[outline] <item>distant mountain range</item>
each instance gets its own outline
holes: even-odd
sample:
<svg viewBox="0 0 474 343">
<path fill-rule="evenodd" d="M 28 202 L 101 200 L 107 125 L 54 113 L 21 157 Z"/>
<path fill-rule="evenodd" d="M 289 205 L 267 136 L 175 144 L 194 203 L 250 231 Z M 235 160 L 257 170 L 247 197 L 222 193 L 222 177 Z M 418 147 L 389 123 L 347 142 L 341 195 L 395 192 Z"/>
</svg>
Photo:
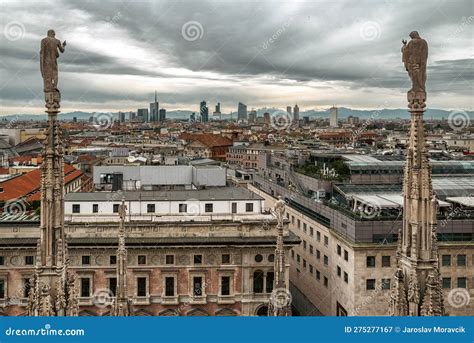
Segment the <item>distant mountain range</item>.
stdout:
<svg viewBox="0 0 474 343">
<path fill-rule="evenodd" d="M 406 109 L 386 109 L 362 110 L 338 107 L 338 119 L 345 118 L 351 116 L 355 116 L 362 119 L 367 118 L 374 118 L 375 120 L 384 119 L 395 119 L 399 118 L 406 119 L 410 117 Z M 103 112 L 90 112 L 74 111 L 76 112 L 60 113 L 60 120 L 72 120 L 76 117 L 78 121 L 88 121 L 91 116 L 100 116 Z M 34 120 L 46 120 L 46 114 L 37 115 L 31 114 L 18 114 L 16 115 L 8 115 L 0 116 L 0 120 L 19 120 L 23 121 Z M 437 109 L 427 109 L 425 116 L 426 119 L 447 119 L 449 114 L 453 111 Z M 325 110 L 312 110 L 300 112 L 300 118 L 307 116 L 311 118 L 317 117 L 322 118 L 329 118 L 329 109 Z M 176 119 L 187 119 L 194 112 L 186 110 L 180 110 L 176 111 L 170 111 L 166 113 L 167 118 Z M 276 111 L 281 111 L 281 109 L 275 108 L 262 108 L 257 110 L 257 116 L 260 117 L 266 112 L 272 113 Z M 226 113 L 222 115 L 222 119 L 237 118 L 237 113 L 233 112 L 232 114 Z M 465 111 L 471 119 L 474 119 L 474 111 Z M 118 119 L 118 112 L 112 112 L 113 116 Z M 212 120 L 213 116 L 211 112 L 209 116 Z M 128 119 L 128 113 L 126 112 L 126 119 Z M 200 114 L 195 112 L 197 117 Z"/>
</svg>

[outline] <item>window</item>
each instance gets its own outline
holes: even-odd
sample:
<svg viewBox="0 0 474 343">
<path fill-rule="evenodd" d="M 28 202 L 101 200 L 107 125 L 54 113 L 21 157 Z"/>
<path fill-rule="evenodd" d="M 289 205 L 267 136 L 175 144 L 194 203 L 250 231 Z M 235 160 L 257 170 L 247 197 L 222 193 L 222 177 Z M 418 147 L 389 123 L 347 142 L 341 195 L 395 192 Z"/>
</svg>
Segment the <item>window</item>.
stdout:
<svg viewBox="0 0 474 343">
<path fill-rule="evenodd" d="M 187 204 L 179 204 L 179 213 L 186 213 L 187 211 Z"/>
<path fill-rule="evenodd" d="M 348 282 L 348 273 L 346 272 L 344 272 L 344 280 L 347 284 Z"/>
<path fill-rule="evenodd" d="M 34 256 L 25 256 L 25 265 L 33 265 L 34 263 Z"/>
<path fill-rule="evenodd" d="M 256 256 L 255 254 L 255 262 L 259 263 L 263 261 L 263 256 L 261 254 L 257 254 Z"/>
<path fill-rule="evenodd" d="M 316 279 L 319 280 L 320 280 L 320 271 L 318 270 L 316 270 Z"/>
<path fill-rule="evenodd" d="M 194 264 L 202 264 L 202 255 L 198 254 L 200 255 L 194 255 L 193 260 Z"/>
<path fill-rule="evenodd" d="M 382 267 L 390 267 L 391 265 L 391 257 L 389 256 L 382 256 Z"/>
<path fill-rule="evenodd" d="M 367 256 L 366 261 L 366 266 L 371 268 L 374 267 L 375 267 L 375 256 Z"/>
<path fill-rule="evenodd" d="M 252 203 L 246 203 L 246 212 L 253 212 L 253 210 L 254 204 Z"/>
<path fill-rule="evenodd" d="M 112 277 L 108 279 L 108 285 L 109 289 L 113 295 L 114 296 L 116 296 L 117 284 L 117 279 L 116 277 Z"/>
<path fill-rule="evenodd" d="M 307 224 L 305 223 L 303 223 L 303 230 L 305 234 L 307 231 Z"/>
<path fill-rule="evenodd" d="M 328 246 L 329 240 L 328 236 L 324 236 L 324 245 L 327 246 Z"/>
<path fill-rule="evenodd" d="M 451 266 L 451 255 L 442 255 L 442 266 Z"/>
<path fill-rule="evenodd" d="M 237 214 L 237 204 L 238 203 L 235 202 L 231 203 L 231 212 L 235 214 L 236 212 Z"/>
<path fill-rule="evenodd" d="M 1 279 L 0 280 L 0 299 L 4 299 L 5 297 L 5 280 Z"/>
<path fill-rule="evenodd" d="M 291 218 L 291 222 L 294 226 L 295 220 L 295 218 L 292 214 Z"/>
<path fill-rule="evenodd" d="M 329 259 L 327 255 L 324 255 L 324 264 L 327 265 L 328 265 L 328 263 Z"/>
<path fill-rule="evenodd" d="M 301 255 L 297 254 L 297 263 L 300 263 L 300 256 Z"/>
<path fill-rule="evenodd" d="M 320 251 L 318 250 L 316 250 L 316 255 L 317 259 L 320 259 Z"/>
<path fill-rule="evenodd" d="M 461 277 L 457 278 L 457 287 L 460 288 L 466 288 L 467 286 L 467 281 L 466 277 Z"/>
<path fill-rule="evenodd" d="M 300 229 L 301 223 L 300 219 L 297 219 L 297 228 Z"/>
<path fill-rule="evenodd" d="M 305 251 L 307 247 L 307 243 L 304 239 L 303 241 L 303 248 Z"/>
<path fill-rule="evenodd" d="M 155 213 L 155 204 L 147 204 L 147 213 Z"/>
<path fill-rule="evenodd" d="M 195 276 L 197 277 L 193 277 L 193 296 L 202 296 L 203 294 L 203 281 L 201 276 Z"/>
<path fill-rule="evenodd" d="M 0 256 L 0 265 L 4 265 L 5 263 L 5 261 L 4 256 Z"/>
<path fill-rule="evenodd" d="M 321 235 L 319 231 L 317 231 L 317 241 L 320 241 L 321 239 Z"/>
<path fill-rule="evenodd" d="M 82 258 L 82 265 L 90 265 L 90 256 L 88 255 L 83 255 Z"/>
<path fill-rule="evenodd" d="M 175 282 L 175 278 L 173 277 L 166 277 L 165 280 L 165 296 L 174 296 L 175 294 L 175 288 L 174 290 Z"/>
<path fill-rule="evenodd" d="M 310 244 L 309 249 L 310 254 L 313 254 L 313 245 L 311 245 Z"/>
<path fill-rule="evenodd" d="M 391 280 L 389 279 L 382 279 L 381 282 L 381 289 L 384 290 L 389 290 L 390 288 L 390 284 Z"/>
<path fill-rule="evenodd" d="M 451 278 L 447 277 L 449 278 L 442 278 L 442 287 L 445 289 L 450 289 L 451 287 Z"/>
<path fill-rule="evenodd" d="M 213 204 L 211 203 L 206 203 L 205 206 L 205 212 L 208 213 L 212 213 L 213 211 Z"/>
<path fill-rule="evenodd" d="M 165 259 L 165 263 L 169 265 L 175 264 L 174 263 L 174 255 L 166 255 Z"/>
<path fill-rule="evenodd" d="M 24 278 L 23 281 L 23 297 L 28 299 L 30 290 L 31 289 L 30 280 L 29 278 Z"/>
<path fill-rule="evenodd" d="M 268 257 L 268 261 L 273 263 L 275 258 L 275 255 L 274 254 L 270 254 Z"/>
<path fill-rule="evenodd" d="M 327 287 L 328 287 L 328 278 L 326 277 L 324 277 L 324 286 Z"/>
<path fill-rule="evenodd" d="M 99 205 L 97 204 L 93 204 L 92 212 L 94 213 L 98 213 L 99 211 Z"/>
<path fill-rule="evenodd" d="M 366 290 L 374 290 L 375 288 L 375 279 L 367 279 L 366 282 Z"/>
<path fill-rule="evenodd" d="M 337 266 L 337 276 L 340 277 L 341 277 L 342 273 L 342 271 L 340 267 L 341 266 Z"/>
<path fill-rule="evenodd" d="M 310 236 L 313 236 L 314 234 L 314 228 L 312 227 L 310 227 Z"/>
<path fill-rule="evenodd" d="M 222 264 L 230 264 L 230 254 L 222 254 Z"/>
<path fill-rule="evenodd" d="M 303 259 L 303 268 L 306 268 L 307 263 L 305 259 Z"/>
<path fill-rule="evenodd" d="M 256 293 L 263 293 L 263 287 L 264 275 L 262 271 L 255 271 L 253 275 L 253 292 Z"/>
<path fill-rule="evenodd" d="M 80 281 L 80 291 L 81 297 L 90 297 L 90 282 L 91 282 L 90 278 L 81 278 Z"/>
<path fill-rule="evenodd" d="M 117 261 L 117 259 L 116 255 L 110 255 L 109 257 L 109 261 L 110 265 L 116 265 Z"/>
<path fill-rule="evenodd" d="M 72 212 L 75 213 L 80 213 L 80 204 L 73 204 L 72 207 Z"/>
<path fill-rule="evenodd" d="M 337 253 L 340 257 L 342 253 L 342 249 L 340 245 L 337 245 Z"/>
<path fill-rule="evenodd" d="M 143 297 L 147 295 L 147 285 L 146 287 L 147 282 L 146 277 L 137 277 L 136 281 L 137 289 L 137 296 L 141 296 Z"/>
<path fill-rule="evenodd" d="M 266 276 L 266 293 L 271 293 L 273 291 L 274 277 L 274 272 L 268 272 Z"/>
<path fill-rule="evenodd" d="M 113 213 L 118 213 L 119 211 L 119 204 L 113 204 Z"/>
<path fill-rule="evenodd" d="M 313 274 L 313 265 L 310 264 L 309 267 L 310 273 Z"/>
<path fill-rule="evenodd" d="M 344 260 L 347 261 L 348 261 L 349 257 L 349 254 L 347 250 L 344 250 Z"/>
<path fill-rule="evenodd" d="M 457 255 L 457 266 L 466 266 L 466 255 Z"/>
<path fill-rule="evenodd" d="M 230 277 L 228 276 L 222 276 L 221 279 L 221 295 L 226 296 L 226 295 L 230 295 Z"/>
<path fill-rule="evenodd" d="M 146 255 L 138 255 L 138 265 L 145 265 L 147 264 L 146 259 Z"/>
</svg>

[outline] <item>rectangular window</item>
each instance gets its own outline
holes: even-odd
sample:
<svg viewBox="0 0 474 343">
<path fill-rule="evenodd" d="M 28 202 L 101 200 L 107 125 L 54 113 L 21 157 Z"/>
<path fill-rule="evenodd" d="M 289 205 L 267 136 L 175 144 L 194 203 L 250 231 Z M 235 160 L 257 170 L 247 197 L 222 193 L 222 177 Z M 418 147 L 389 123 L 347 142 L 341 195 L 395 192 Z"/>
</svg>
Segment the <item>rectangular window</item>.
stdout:
<svg viewBox="0 0 474 343">
<path fill-rule="evenodd" d="M 93 204 L 93 207 L 92 212 L 94 213 L 98 213 L 99 211 L 99 205 L 97 204 Z"/>
<path fill-rule="evenodd" d="M 146 265 L 147 261 L 146 263 L 146 255 L 138 255 L 138 265 Z"/>
<path fill-rule="evenodd" d="M 231 211 L 233 214 L 237 213 L 237 204 L 238 203 L 234 202 L 232 203 L 231 204 Z"/>
<path fill-rule="evenodd" d="M 109 289 L 114 296 L 116 296 L 117 282 L 117 278 L 113 277 L 112 277 L 107 281 L 109 281 L 108 283 Z"/>
<path fill-rule="evenodd" d="M 327 255 L 324 255 L 324 264 L 327 265 L 328 265 L 328 263 L 329 259 Z"/>
<path fill-rule="evenodd" d="M 367 279 L 366 282 L 366 290 L 374 290 L 375 288 L 375 279 Z"/>
<path fill-rule="evenodd" d="M 314 228 L 312 227 L 310 227 L 310 236 L 313 236 L 314 234 Z"/>
<path fill-rule="evenodd" d="M 203 285 L 202 281 L 202 277 L 193 277 L 193 296 L 201 296 L 203 295 L 203 291 L 202 287 Z"/>
<path fill-rule="evenodd" d="M 194 264 L 202 264 L 202 255 L 194 255 Z"/>
<path fill-rule="evenodd" d="M 341 277 L 342 273 L 342 271 L 340 267 L 341 266 L 337 266 L 337 276 L 340 277 Z"/>
<path fill-rule="evenodd" d="M 174 264 L 174 255 L 166 255 L 165 259 L 165 263 L 168 265 L 170 265 Z"/>
<path fill-rule="evenodd" d="M 34 256 L 25 256 L 25 265 L 33 265 L 34 263 Z"/>
<path fill-rule="evenodd" d="M 297 254 L 297 263 L 300 263 L 300 256 L 301 255 Z"/>
<path fill-rule="evenodd" d="M 349 254 L 347 250 L 344 250 L 344 260 L 347 261 L 348 261 L 349 257 Z"/>
<path fill-rule="evenodd" d="M 368 268 L 372 268 L 375 267 L 375 256 L 367 256 L 366 259 L 366 265 Z"/>
<path fill-rule="evenodd" d="M 72 207 L 72 212 L 75 213 L 80 213 L 80 204 L 73 204 Z"/>
<path fill-rule="evenodd" d="M 451 255 L 442 255 L 442 266 L 451 266 Z"/>
<path fill-rule="evenodd" d="M 119 211 L 119 204 L 113 204 L 113 213 L 118 213 Z"/>
<path fill-rule="evenodd" d="M 187 211 L 187 204 L 179 204 L 179 213 L 186 213 Z"/>
<path fill-rule="evenodd" d="M 317 236 L 316 234 L 317 238 L 318 243 L 321 239 L 321 234 L 318 230 L 317 232 Z"/>
<path fill-rule="evenodd" d="M 340 245 L 337 245 L 337 253 L 340 257 L 342 253 L 342 249 Z"/>
<path fill-rule="evenodd" d="M 90 294 L 91 282 L 90 278 L 81 278 L 80 280 L 80 284 L 81 288 L 80 291 L 81 297 L 90 297 Z"/>
<path fill-rule="evenodd" d="M 442 278 L 442 287 L 445 289 L 450 289 L 451 287 L 451 278 L 447 277 L 449 278 Z"/>
<path fill-rule="evenodd" d="M 320 271 L 318 270 L 316 270 L 316 279 L 319 280 L 320 280 Z"/>
<path fill-rule="evenodd" d="M 252 203 L 246 203 L 246 212 L 253 212 L 254 204 Z"/>
<path fill-rule="evenodd" d="M 300 229 L 301 223 L 300 219 L 297 219 L 297 228 Z"/>
<path fill-rule="evenodd" d="M 147 294 L 146 286 L 147 282 L 146 277 L 137 277 L 136 281 L 137 287 L 137 296 L 146 296 Z"/>
<path fill-rule="evenodd" d="M 174 290 L 175 278 L 173 277 L 166 277 L 165 280 L 165 296 L 174 296 L 175 294 Z"/>
<path fill-rule="evenodd" d="M 23 297 L 28 299 L 30 290 L 31 289 L 30 280 L 29 278 L 24 278 L 23 281 Z"/>
<path fill-rule="evenodd" d="M 303 241 L 303 248 L 305 251 L 307 247 L 307 243 L 304 239 Z"/>
<path fill-rule="evenodd" d="M 1 279 L 0 280 L 0 299 L 4 299 L 5 297 L 5 280 Z"/>
<path fill-rule="evenodd" d="M 5 263 L 5 261 L 4 256 L 0 256 L 0 265 L 4 265 Z"/>
<path fill-rule="evenodd" d="M 303 223 L 303 230 L 305 234 L 307 230 L 307 224 L 305 223 Z"/>
<path fill-rule="evenodd" d="M 230 264 L 230 254 L 222 254 L 222 264 Z"/>
<path fill-rule="evenodd" d="M 460 288 L 467 288 L 467 281 L 466 277 L 460 277 L 458 278 L 457 279 L 457 287 Z"/>
<path fill-rule="evenodd" d="M 110 265 L 116 265 L 117 261 L 117 259 L 116 255 L 110 255 L 109 257 L 109 261 Z"/>
<path fill-rule="evenodd" d="M 222 276 L 221 279 L 221 295 L 226 296 L 226 295 L 230 295 L 230 277 L 228 276 Z"/>
<path fill-rule="evenodd" d="M 324 236 L 324 245 L 327 246 L 328 246 L 329 240 L 328 236 Z"/>
<path fill-rule="evenodd" d="M 311 245 L 310 244 L 309 249 L 310 254 L 313 254 L 313 245 Z"/>
<path fill-rule="evenodd" d="M 147 213 L 155 213 L 155 204 L 147 204 Z"/>
<path fill-rule="evenodd" d="M 389 279 L 382 279 L 381 282 L 381 289 L 384 290 L 389 290 L 390 288 L 390 284 L 391 280 Z"/>
<path fill-rule="evenodd" d="M 457 266 L 466 266 L 466 255 L 457 255 Z"/>
<path fill-rule="evenodd" d="M 313 265 L 310 264 L 309 267 L 310 273 L 313 274 Z"/>
<path fill-rule="evenodd" d="M 318 250 L 316 250 L 316 255 L 317 259 L 320 259 L 320 251 Z"/>
<path fill-rule="evenodd" d="M 294 226 L 295 220 L 295 218 L 292 214 L 291 218 L 291 222 Z"/>
<path fill-rule="evenodd" d="M 266 277 L 266 293 L 272 293 L 274 285 L 274 272 L 267 272 Z"/>
<path fill-rule="evenodd" d="M 90 265 L 90 256 L 88 255 L 83 255 L 82 258 L 82 265 Z"/>
<path fill-rule="evenodd" d="M 211 203 L 206 203 L 205 206 L 205 212 L 208 213 L 212 213 L 213 211 L 213 204 Z"/>
<path fill-rule="evenodd" d="M 303 259 L 303 268 L 306 268 L 307 263 L 305 259 Z"/>
<path fill-rule="evenodd" d="M 326 277 L 324 277 L 324 286 L 327 287 L 328 287 L 328 278 Z"/>
<path fill-rule="evenodd" d="M 391 265 L 391 256 L 382 256 L 382 267 L 390 267 Z"/>
<path fill-rule="evenodd" d="M 347 284 L 348 282 L 348 273 L 346 272 L 344 272 L 344 280 Z"/>
</svg>

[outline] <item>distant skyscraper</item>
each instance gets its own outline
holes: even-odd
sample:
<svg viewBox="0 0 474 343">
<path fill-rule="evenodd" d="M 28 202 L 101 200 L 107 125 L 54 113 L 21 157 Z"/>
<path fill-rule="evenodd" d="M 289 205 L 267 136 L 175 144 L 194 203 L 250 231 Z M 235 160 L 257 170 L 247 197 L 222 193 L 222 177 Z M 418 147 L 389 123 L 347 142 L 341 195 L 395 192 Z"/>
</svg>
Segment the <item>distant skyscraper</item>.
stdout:
<svg viewBox="0 0 474 343">
<path fill-rule="evenodd" d="M 293 119 L 295 123 L 298 123 L 299 121 L 299 108 L 297 104 L 295 104 L 293 112 Z"/>
<path fill-rule="evenodd" d="M 291 118 L 292 110 L 291 106 L 287 106 L 286 112 L 287 110 L 287 112 L 290 116 Z"/>
<path fill-rule="evenodd" d="M 119 112 L 118 117 L 119 115 L 119 122 L 121 123 L 125 122 L 125 113 L 123 112 Z"/>
<path fill-rule="evenodd" d="M 238 105 L 238 116 L 237 120 L 239 121 L 242 120 L 247 120 L 247 105 L 244 104 L 239 102 Z"/>
<path fill-rule="evenodd" d="M 150 112 L 149 110 L 150 116 L 150 121 L 154 122 L 159 120 L 159 104 L 157 101 L 157 93 L 155 90 L 155 98 L 153 103 L 150 103 Z"/>
<path fill-rule="evenodd" d="M 148 110 L 147 108 L 137 109 L 137 114 L 138 120 L 144 122 L 148 122 Z"/>
<path fill-rule="evenodd" d="M 194 111 L 190 116 L 190 121 L 192 122 L 196 121 L 196 115 Z"/>
<path fill-rule="evenodd" d="M 200 110 L 201 122 L 208 122 L 209 119 L 208 108 L 206 104 L 206 101 L 202 101 L 200 104 Z"/>
<path fill-rule="evenodd" d="M 256 121 L 257 116 L 257 112 L 256 111 L 252 109 L 249 114 L 248 117 L 249 122 L 251 123 L 255 123 Z"/>
<path fill-rule="evenodd" d="M 264 121 L 265 124 L 269 124 L 270 122 L 270 116 L 269 112 L 265 112 L 263 115 Z"/>
<path fill-rule="evenodd" d="M 330 108 L 330 127 L 338 127 L 338 109 L 334 106 Z"/>
<path fill-rule="evenodd" d="M 129 121 L 134 121 L 136 117 L 136 113 L 131 111 L 129 113 Z"/>
<path fill-rule="evenodd" d="M 215 107 L 215 110 L 213 114 L 215 116 L 221 118 L 221 116 L 220 103 L 218 102 Z"/>
<path fill-rule="evenodd" d="M 163 109 L 159 109 L 159 121 L 161 122 L 166 120 L 166 109 L 162 108 Z"/>
</svg>

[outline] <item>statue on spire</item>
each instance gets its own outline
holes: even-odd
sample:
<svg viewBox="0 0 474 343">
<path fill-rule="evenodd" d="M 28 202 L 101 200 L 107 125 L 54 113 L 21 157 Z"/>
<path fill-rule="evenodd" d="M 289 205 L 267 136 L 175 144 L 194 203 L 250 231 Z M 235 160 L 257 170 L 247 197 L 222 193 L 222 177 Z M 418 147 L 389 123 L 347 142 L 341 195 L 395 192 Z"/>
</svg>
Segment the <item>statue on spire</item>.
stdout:
<svg viewBox="0 0 474 343">
<path fill-rule="evenodd" d="M 64 53 L 66 44 L 65 40 L 62 44 L 55 36 L 55 31 L 51 29 L 47 31 L 47 38 L 42 39 L 41 43 L 40 58 L 40 66 L 41 74 L 43 78 L 44 88 L 44 92 L 59 92 L 58 88 L 58 68 L 57 59 L 59 56 L 59 52 Z"/>
</svg>

